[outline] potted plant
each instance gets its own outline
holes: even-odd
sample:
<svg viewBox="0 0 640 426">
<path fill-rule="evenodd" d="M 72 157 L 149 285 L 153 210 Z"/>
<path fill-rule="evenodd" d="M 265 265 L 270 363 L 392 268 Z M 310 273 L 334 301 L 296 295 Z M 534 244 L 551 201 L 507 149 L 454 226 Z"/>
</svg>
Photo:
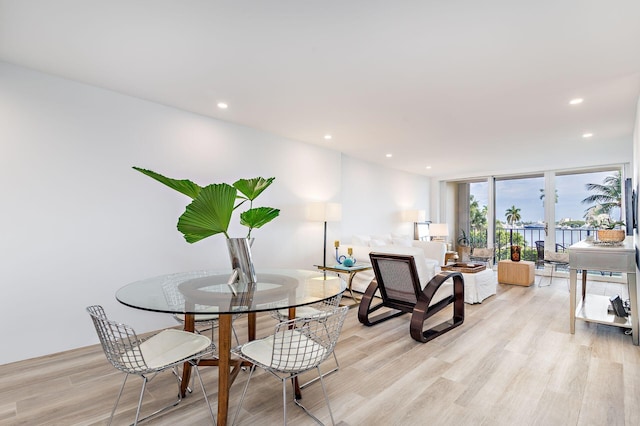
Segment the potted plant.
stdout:
<svg viewBox="0 0 640 426">
<path fill-rule="evenodd" d="M 222 234 L 226 237 L 233 268 L 238 272 L 241 282 L 255 282 L 255 273 L 251 259 L 250 251 L 251 231 L 262 226 L 276 218 L 281 210 L 269 207 L 253 207 L 253 201 L 274 181 L 274 177 L 266 179 L 259 177 L 251 179 L 240 179 L 231 185 L 224 183 L 215 183 L 202 187 L 187 179 L 179 180 L 166 177 L 153 171 L 136 167 L 132 167 L 136 170 L 193 199 L 178 220 L 177 229 L 181 232 L 188 243 L 194 243 L 213 235 Z M 229 225 L 233 212 L 242 206 L 249 201 L 249 208 L 240 214 L 240 224 L 249 228 L 246 237 L 238 238 L 231 238 L 228 233 Z"/>
<path fill-rule="evenodd" d="M 597 229 L 598 240 L 605 242 L 622 242 L 625 238 L 625 230 L 619 228 L 626 225 L 623 221 L 614 221 L 607 215 L 600 215 L 593 218 L 590 222 L 591 226 Z"/>
<path fill-rule="evenodd" d="M 461 235 L 457 239 L 457 251 L 459 252 L 459 256 L 461 261 L 466 262 L 470 260 L 471 248 L 469 244 L 469 240 L 465 230 L 461 228 Z"/>
</svg>

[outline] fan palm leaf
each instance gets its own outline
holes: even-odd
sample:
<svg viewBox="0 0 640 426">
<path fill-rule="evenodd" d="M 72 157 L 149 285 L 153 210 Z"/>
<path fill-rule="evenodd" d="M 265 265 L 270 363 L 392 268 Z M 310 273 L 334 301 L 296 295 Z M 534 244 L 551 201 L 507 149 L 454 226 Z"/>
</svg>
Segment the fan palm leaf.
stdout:
<svg viewBox="0 0 640 426">
<path fill-rule="evenodd" d="M 183 234 L 186 241 L 190 243 L 194 243 L 212 235 L 222 233 L 228 238 L 227 232 L 233 211 L 237 192 L 235 188 L 227 184 L 212 184 L 205 187 L 201 190 L 198 196 L 192 203 L 187 206 L 185 212 L 179 217 L 177 228 Z"/>
<path fill-rule="evenodd" d="M 240 179 L 233 184 L 234 187 L 249 200 L 253 200 L 259 196 L 263 191 L 271 185 L 275 178 L 273 177 L 266 179 L 260 177 L 250 179 Z"/>
<path fill-rule="evenodd" d="M 606 214 L 608 214 L 615 208 L 621 208 L 622 192 L 621 178 L 620 173 L 616 173 L 616 174 L 605 177 L 602 184 L 587 183 L 585 186 L 588 191 L 594 193 L 581 201 L 584 204 L 595 204 L 599 212 Z M 594 206 L 591 206 L 585 210 L 585 214 L 588 214 L 593 210 Z"/>
<path fill-rule="evenodd" d="M 193 199 L 197 197 L 199 193 L 202 188 L 198 185 L 189 180 L 179 180 L 166 177 L 160 174 L 150 170 L 144 169 L 137 167 L 132 168 L 154 179 L 179 192 L 184 194 Z"/>
</svg>

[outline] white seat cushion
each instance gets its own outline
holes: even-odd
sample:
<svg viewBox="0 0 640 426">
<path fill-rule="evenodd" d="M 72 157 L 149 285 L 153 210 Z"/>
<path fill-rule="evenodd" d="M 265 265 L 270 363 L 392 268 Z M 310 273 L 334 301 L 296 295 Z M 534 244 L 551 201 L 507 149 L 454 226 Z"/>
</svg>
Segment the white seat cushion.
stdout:
<svg viewBox="0 0 640 426">
<path fill-rule="evenodd" d="M 276 368 L 280 371 L 299 371 L 307 362 L 301 362 L 305 359 L 305 354 L 313 353 L 315 358 L 323 357 L 326 350 L 325 348 L 296 330 L 286 330 L 280 332 L 279 340 L 283 338 L 284 344 L 279 353 L 274 351 L 275 336 L 272 335 L 262 339 L 249 342 L 243 345 L 241 349 L 242 354 L 262 365 L 269 367 Z M 271 358 L 273 353 L 274 359 Z"/>
<path fill-rule="evenodd" d="M 331 313 L 330 311 L 326 310 L 322 310 L 318 309 L 313 306 L 309 305 L 305 306 L 296 307 L 296 318 L 304 318 L 319 315 L 325 316 Z M 277 311 L 279 316 L 283 318 L 288 318 L 289 313 L 288 309 L 281 309 Z"/>
<path fill-rule="evenodd" d="M 154 369 L 174 364 L 204 350 L 211 345 L 211 341 L 208 337 L 193 333 L 172 329 L 168 329 L 159 333 L 145 341 L 140 345 L 140 349 L 148 367 Z"/>
</svg>

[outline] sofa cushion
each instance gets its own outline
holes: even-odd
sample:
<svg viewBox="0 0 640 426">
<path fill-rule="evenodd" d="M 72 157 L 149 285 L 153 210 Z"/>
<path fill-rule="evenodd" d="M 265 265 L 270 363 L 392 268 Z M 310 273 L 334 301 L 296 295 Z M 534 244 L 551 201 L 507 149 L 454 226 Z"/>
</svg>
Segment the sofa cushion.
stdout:
<svg viewBox="0 0 640 426">
<path fill-rule="evenodd" d="M 354 235 L 352 238 L 352 245 L 363 246 L 369 246 L 370 240 L 371 242 L 371 237 L 367 235 Z"/>
<path fill-rule="evenodd" d="M 372 240 L 376 240 L 383 241 L 385 244 L 390 245 L 392 242 L 392 238 L 391 234 L 382 234 L 380 235 L 372 235 L 371 238 Z"/>
<path fill-rule="evenodd" d="M 372 238 L 369 243 L 369 247 L 383 247 L 391 245 L 387 242 L 383 240 Z"/>
<path fill-rule="evenodd" d="M 399 246 L 410 247 L 414 246 L 412 244 L 413 241 L 409 238 L 405 237 L 394 237 L 392 240 L 392 245 Z"/>
<path fill-rule="evenodd" d="M 413 247 L 417 247 L 421 248 L 424 252 L 424 256 L 429 259 L 435 259 L 437 266 L 445 265 L 445 261 L 444 261 L 447 248 L 445 243 L 436 241 L 431 241 L 414 240 L 412 243 Z"/>
</svg>

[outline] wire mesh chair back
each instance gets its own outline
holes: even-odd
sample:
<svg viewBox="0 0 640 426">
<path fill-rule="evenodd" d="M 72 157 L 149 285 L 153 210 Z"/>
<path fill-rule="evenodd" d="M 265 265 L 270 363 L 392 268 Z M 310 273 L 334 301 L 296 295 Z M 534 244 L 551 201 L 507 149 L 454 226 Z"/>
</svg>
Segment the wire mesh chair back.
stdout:
<svg viewBox="0 0 640 426">
<path fill-rule="evenodd" d="M 372 264 L 383 300 L 387 303 L 414 306 L 417 302 L 417 296 L 421 291 L 421 287 L 414 258 L 411 256 L 407 256 L 400 258 L 381 258 L 371 256 Z"/>
<path fill-rule="evenodd" d="M 333 311 L 340 303 L 342 296 L 342 292 L 336 296 L 307 305 L 301 306 L 296 308 L 296 318 L 313 316 L 320 314 L 326 314 Z M 288 309 L 277 309 L 278 303 L 273 303 L 274 309 L 270 313 L 271 316 L 279 321 L 285 321 L 289 319 L 289 313 Z"/>
<path fill-rule="evenodd" d="M 349 307 L 334 308 L 331 312 L 322 313 L 309 317 L 298 318 L 280 323 L 275 326 L 274 340 L 271 359 L 271 363 L 268 367 L 280 372 L 301 372 L 314 368 L 324 361 L 333 351 L 337 342 Z"/>
<path fill-rule="evenodd" d="M 162 289 L 165 299 L 170 307 L 178 311 L 185 311 L 185 300 L 183 295 L 178 290 L 173 283 L 167 283 L 162 286 Z M 193 310 L 203 312 L 199 314 L 195 314 L 195 322 L 207 322 L 215 325 L 218 320 L 218 315 L 217 310 L 210 306 L 205 305 L 195 304 Z M 184 314 L 173 314 L 174 318 L 179 322 L 184 322 Z"/>
<path fill-rule="evenodd" d="M 116 368 L 127 373 L 140 374 L 155 371 L 147 366 L 139 346 L 141 342 L 132 327 L 108 319 L 102 307 L 95 305 L 87 308 L 94 325 L 104 352 L 110 363 Z"/>
<path fill-rule="evenodd" d="M 108 319 L 101 305 L 94 305 L 86 308 L 93 322 L 106 358 L 117 369 L 126 373 L 109 419 L 108 424 L 112 422 L 129 374 L 139 375 L 143 380 L 137 407 L 134 425 L 141 421 L 151 418 L 177 405 L 183 399 L 179 390 L 176 401 L 140 419 L 141 408 L 146 385 L 156 374 L 167 369 L 172 369 L 180 390 L 180 380 L 175 366 L 188 361 L 193 367 L 199 380 L 205 401 L 208 407 L 212 422 L 216 423 L 197 365 L 199 359 L 212 351 L 211 340 L 206 337 L 171 329 L 163 331 L 143 341 L 139 339 L 132 327 Z M 149 355 L 149 366 L 143 355 L 143 351 Z"/>
</svg>

